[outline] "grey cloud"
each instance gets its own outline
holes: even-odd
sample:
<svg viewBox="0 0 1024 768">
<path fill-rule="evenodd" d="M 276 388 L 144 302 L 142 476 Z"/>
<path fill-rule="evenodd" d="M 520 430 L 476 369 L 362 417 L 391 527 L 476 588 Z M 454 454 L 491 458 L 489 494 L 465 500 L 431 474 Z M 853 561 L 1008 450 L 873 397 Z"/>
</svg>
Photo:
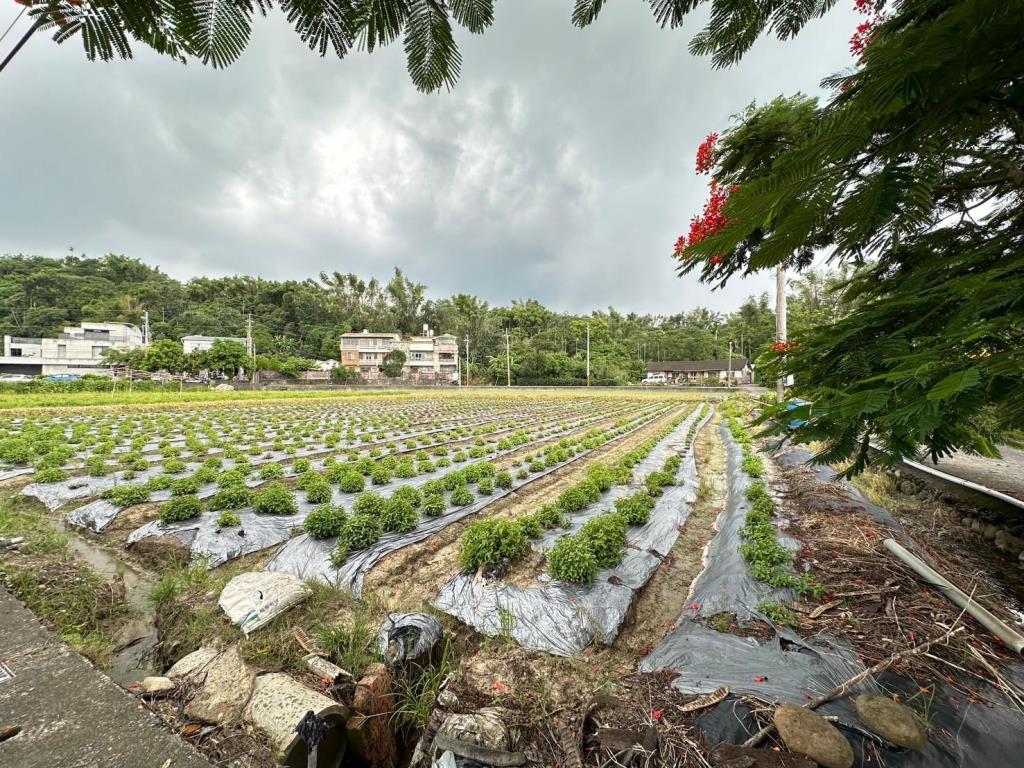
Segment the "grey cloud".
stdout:
<svg viewBox="0 0 1024 768">
<path fill-rule="evenodd" d="M 738 67 L 720 72 L 685 51 L 700 18 L 681 31 L 658 29 L 644 3 L 612 3 L 597 24 L 583 32 L 569 26 L 570 1 L 506 0 L 498 4 L 496 25 L 483 36 L 460 35 L 465 71 L 454 93 L 419 95 L 407 79 L 400 45 L 340 61 L 315 57 L 301 44 L 278 13 L 257 25 L 252 44 L 241 61 L 224 72 L 179 65 L 141 51 L 130 63 L 87 63 L 76 44 L 57 46 L 43 37 L 32 41 L 0 80 L 0 135 L 5 138 L 4 174 L 17 190 L 0 210 L 0 251 L 61 255 L 69 245 L 87 253 L 122 252 L 154 262 L 176 277 L 252 273 L 274 278 L 302 278 L 333 269 L 385 276 L 397 264 L 435 293 L 474 292 L 495 303 L 532 296 L 557 309 L 579 311 L 611 305 L 624 310 L 675 312 L 701 305 L 730 310 L 747 294 L 769 289 L 769 277 L 752 278 L 712 294 L 692 278 L 677 279 L 669 255 L 673 241 L 704 202 L 707 181 L 692 174 L 695 145 L 751 101 L 800 90 L 816 94 L 821 77 L 850 64 L 846 41 L 856 22 L 851 10 L 837 9 L 789 43 L 763 39 Z M 0 11 L 0 27 L 14 14 Z"/>
</svg>

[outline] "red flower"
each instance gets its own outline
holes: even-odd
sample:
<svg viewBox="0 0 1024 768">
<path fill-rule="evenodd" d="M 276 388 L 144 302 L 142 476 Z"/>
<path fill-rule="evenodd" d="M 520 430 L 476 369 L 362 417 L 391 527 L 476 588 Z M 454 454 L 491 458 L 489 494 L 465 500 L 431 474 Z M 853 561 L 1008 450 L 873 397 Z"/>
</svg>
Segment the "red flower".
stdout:
<svg viewBox="0 0 1024 768">
<path fill-rule="evenodd" d="M 705 140 L 699 145 L 696 156 L 696 174 L 705 174 L 710 173 L 713 168 L 715 163 L 716 145 L 719 135 L 716 131 L 707 136 Z"/>
<path fill-rule="evenodd" d="M 716 265 L 722 262 L 722 257 L 716 255 L 711 258 L 711 263 Z"/>
<path fill-rule="evenodd" d="M 656 720 L 660 720 L 661 719 L 663 714 L 661 709 L 657 709 L 652 711 L 652 718 Z"/>
<path fill-rule="evenodd" d="M 681 256 L 685 248 L 686 242 L 685 236 L 680 235 L 677 240 L 675 245 L 674 252 L 677 258 Z"/>
<path fill-rule="evenodd" d="M 776 340 L 773 345 L 773 351 L 777 353 L 785 353 L 793 348 L 793 344 L 787 342 Z"/>
<path fill-rule="evenodd" d="M 877 10 L 875 0 L 854 0 L 854 6 L 857 11 L 870 19 L 858 25 L 854 34 L 850 40 L 850 52 L 861 60 L 867 48 L 873 40 L 875 28 L 887 19 L 885 14 Z"/>
</svg>

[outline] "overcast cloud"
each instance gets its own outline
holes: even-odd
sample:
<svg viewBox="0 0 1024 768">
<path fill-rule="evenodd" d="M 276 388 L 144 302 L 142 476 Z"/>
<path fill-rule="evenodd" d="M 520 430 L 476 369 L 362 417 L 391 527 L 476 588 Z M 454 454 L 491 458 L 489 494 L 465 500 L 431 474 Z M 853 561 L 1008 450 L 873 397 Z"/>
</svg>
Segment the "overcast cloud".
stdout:
<svg viewBox="0 0 1024 768">
<path fill-rule="evenodd" d="M 93 256 L 113 251 L 141 258 L 178 278 L 245 273 L 278 279 L 313 277 L 323 269 L 386 278 L 394 264 L 430 287 L 431 296 L 473 292 L 496 304 L 530 296 L 557 310 L 582 311 L 610 306 L 627 311 L 673 313 L 703 305 L 731 311 L 747 294 L 769 289 L 769 276 L 747 280 L 711 294 L 693 278 L 675 278 L 670 248 L 706 198 L 706 178 L 693 175 L 696 144 L 750 102 L 799 91 L 818 95 L 821 77 L 851 65 L 846 43 L 857 21 L 851 9 L 838 8 L 787 43 L 763 38 L 738 66 L 724 72 L 686 51 L 702 19 L 698 14 L 684 30 L 661 30 L 643 1 L 610 2 L 596 25 L 581 31 L 570 26 L 571 0 L 501 0 L 493 27 L 482 36 L 459 34 L 464 73 L 454 93 L 418 94 L 406 75 L 401 45 L 345 59 L 320 59 L 303 45 L 278 12 L 256 23 L 252 43 L 240 61 L 225 71 L 176 64 L 139 48 L 133 62 L 88 63 L 77 41 L 58 46 L 43 35 L 32 40 L 0 77 L 0 130 L 5 200 L 0 209 L 0 252 L 63 256 L 69 247 Z M 0 33 L 21 7 L 8 2 L 0 10 Z M 24 18 L 0 48 L 5 52 L 28 23 Z"/>
</svg>

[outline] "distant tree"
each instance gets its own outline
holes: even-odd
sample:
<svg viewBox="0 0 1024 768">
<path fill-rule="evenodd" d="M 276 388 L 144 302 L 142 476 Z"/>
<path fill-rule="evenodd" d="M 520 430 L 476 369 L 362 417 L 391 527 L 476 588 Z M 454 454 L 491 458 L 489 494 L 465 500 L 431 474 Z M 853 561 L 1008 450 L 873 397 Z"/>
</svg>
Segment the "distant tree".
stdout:
<svg viewBox="0 0 1024 768">
<path fill-rule="evenodd" d="M 210 349 L 205 354 L 206 369 L 214 373 L 222 373 L 229 376 L 235 376 L 239 370 L 246 369 L 250 363 L 244 345 L 238 342 L 220 339 L 213 343 Z"/>
<path fill-rule="evenodd" d="M 348 366 L 338 365 L 331 369 L 331 378 L 334 383 L 351 383 L 359 379 L 359 374 L 357 370 Z"/>
<path fill-rule="evenodd" d="M 181 373 L 185 367 L 183 348 L 181 342 L 169 339 L 162 339 L 152 343 L 145 351 L 140 366 L 142 370 L 153 372 L 164 371 L 174 374 Z"/>
<path fill-rule="evenodd" d="M 406 357 L 405 353 L 397 349 L 392 349 L 384 357 L 382 368 L 384 375 L 390 378 L 397 378 L 401 376 L 406 362 Z"/>
<path fill-rule="evenodd" d="M 277 369 L 281 374 L 289 378 L 297 378 L 304 372 L 312 369 L 314 366 L 311 360 L 298 357 L 289 357 L 281 362 Z"/>
<path fill-rule="evenodd" d="M 120 367 L 125 367 L 141 371 L 145 352 L 142 348 L 127 350 L 116 349 L 111 346 L 103 351 L 101 355 L 101 359 L 105 365 Z"/>
</svg>

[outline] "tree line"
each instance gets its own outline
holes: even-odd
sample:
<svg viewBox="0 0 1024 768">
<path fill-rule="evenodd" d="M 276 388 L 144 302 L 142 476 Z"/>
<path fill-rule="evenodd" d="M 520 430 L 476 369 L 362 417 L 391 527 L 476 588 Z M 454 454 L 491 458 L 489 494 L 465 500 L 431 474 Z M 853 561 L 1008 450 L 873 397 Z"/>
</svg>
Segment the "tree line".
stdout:
<svg viewBox="0 0 1024 768">
<path fill-rule="evenodd" d="M 748 297 L 737 310 L 725 314 L 702 308 L 671 315 L 624 313 L 610 307 L 584 316 L 555 311 L 530 298 L 495 307 L 476 295 L 464 294 L 440 298 L 429 297 L 427 286 L 410 279 L 397 267 L 388 281 L 331 271 L 310 279 L 277 281 L 250 276 L 198 277 L 183 283 L 136 258 L 112 254 L 101 257 L 68 256 L 60 259 L 21 255 L 0 256 L 0 327 L 5 335 L 53 336 L 66 326 L 92 320 L 141 324 L 144 310 L 149 312 L 152 340 L 177 342 L 185 335 L 243 336 L 248 314 L 252 315 L 258 368 L 295 376 L 316 360 L 338 360 L 341 333 L 364 330 L 417 334 L 425 326 L 457 336 L 464 364 L 468 337 L 470 372 L 475 381 L 506 382 L 506 332 L 514 383 L 577 383 L 585 379 L 587 327 L 590 331 L 592 381 L 611 383 L 636 382 L 649 362 L 668 360 L 725 359 L 732 341 L 734 357 L 755 358 L 771 346 L 776 318 L 767 294 Z M 843 276 L 810 271 L 790 283 L 791 337 L 836 317 L 842 308 L 833 289 Z M 233 346 L 224 343 L 207 353 L 182 356 L 180 344 L 154 343 L 146 355 L 123 356 L 118 362 L 152 370 L 226 370 L 250 366 Z"/>
</svg>

